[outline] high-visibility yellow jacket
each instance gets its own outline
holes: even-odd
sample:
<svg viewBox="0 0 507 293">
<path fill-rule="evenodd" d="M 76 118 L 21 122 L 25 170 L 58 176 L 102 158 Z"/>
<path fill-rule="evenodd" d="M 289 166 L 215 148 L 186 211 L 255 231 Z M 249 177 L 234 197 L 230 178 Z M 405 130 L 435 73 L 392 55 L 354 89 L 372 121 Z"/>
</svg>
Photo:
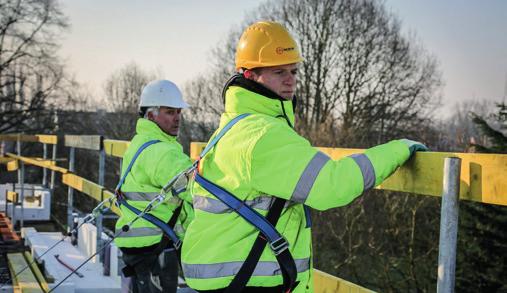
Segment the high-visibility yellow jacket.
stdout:
<svg viewBox="0 0 507 293">
<path fill-rule="evenodd" d="M 284 111 L 293 126 L 294 116 L 291 101 L 282 101 L 268 98 L 257 93 L 238 86 L 230 86 L 226 92 L 225 112 L 221 118 L 218 132 L 233 118 L 244 113 L 252 114 L 241 120 L 229 130 L 200 163 L 199 172 L 203 177 L 227 190 L 265 216 L 275 196 L 289 200 L 275 228 L 288 240 L 298 272 L 297 279 L 299 283 L 294 292 L 313 292 L 311 228 L 308 226 L 303 204 L 320 211 L 348 204 L 367 189 L 379 184 L 410 156 L 408 147 L 400 141 L 394 141 L 368 149 L 364 155 L 358 155 L 334 161 L 314 147 L 290 127 L 284 117 Z M 209 290 L 227 287 L 245 260 L 258 234 L 257 230 L 215 197 L 194 182 L 191 187 L 195 214 L 195 218 L 188 227 L 182 252 L 182 264 L 185 277 L 189 286 L 198 290 Z M 282 284 L 283 280 L 278 264 L 268 245 L 264 251 L 256 268 L 247 286 L 275 287 Z"/>
<path fill-rule="evenodd" d="M 163 132 L 155 122 L 141 118 L 137 121 L 136 133 L 123 157 L 121 176 L 125 173 L 127 168 L 138 149 L 145 143 L 151 140 L 160 140 L 160 142 L 149 146 L 141 152 L 136 160 L 121 189 L 130 205 L 142 211 L 153 198 L 158 195 L 162 187 L 177 174 L 191 166 L 191 161 L 187 155 L 183 153 L 182 146 L 177 142 L 176 138 Z M 162 232 L 158 227 L 143 219 L 138 219 L 127 232 L 122 233 L 114 240 L 117 246 L 123 248 L 137 248 L 151 246 L 159 243 L 162 237 Z M 175 198 L 171 194 L 167 195 L 168 200 L 149 213 L 167 223 L 183 198 L 183 207 L 173 231 L 182 239 L 186 227 L 193 217 L 190 193 L 186 191 L 179 194 L 179 198 Z M 136 215 L 125 207 L 120 206 L 122 214 L 116 224 L 117 231 L 134 219 Z"/>
</svg>

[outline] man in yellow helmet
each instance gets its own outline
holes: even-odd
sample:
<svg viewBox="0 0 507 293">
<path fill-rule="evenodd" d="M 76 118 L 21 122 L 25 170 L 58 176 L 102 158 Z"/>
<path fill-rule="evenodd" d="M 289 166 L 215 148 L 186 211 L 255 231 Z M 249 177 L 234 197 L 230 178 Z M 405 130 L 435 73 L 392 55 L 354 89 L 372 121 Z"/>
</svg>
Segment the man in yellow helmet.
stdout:
<svg viewBox="0 0 507 293">
<path fill-rule="evenodd" d="M 298 63 L 303 61 L 295 41 L 283 26 L 275 22 L 262 21 L 253 24 L 245 30 L 238 43 L 236 54 L 236 73 L 225 86 L 225 111 L 221 117 L 219 128 L 203 153 L 191 190 L 196 217 L 188 228 L 182 252 L 182 265 L 188 286 L 202 292 L 313 292 L 310 208 L 324 210 L 348 204 L 365 191 L 381 183 L 411 156 L 417 150 L 427 150 L 423 144 L 407 140 L 397 140 L 368 149 L 364 154 L 353 155 L 336 161 L 330 159 L 293 130 L 294 120 L 293 101 L 296 87 Z"/>
</svg>

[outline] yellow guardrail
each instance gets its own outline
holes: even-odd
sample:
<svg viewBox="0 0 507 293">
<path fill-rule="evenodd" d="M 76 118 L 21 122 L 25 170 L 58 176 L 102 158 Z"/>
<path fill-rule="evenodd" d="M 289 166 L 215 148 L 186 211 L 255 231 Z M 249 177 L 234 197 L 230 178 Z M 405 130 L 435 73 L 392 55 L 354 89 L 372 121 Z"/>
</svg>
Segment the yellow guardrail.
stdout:
<svg viewBox="0 0 507 293">
<path fill-rule="evenodd" d="M 64 174 L 68 172 L 68 170 L 64 168 L 56 166 L 56 162 L 55 162 L 51 160 L 40 158 L 32 158 L 21 156 L 20 156 L 10 153 L 5 154 L 10 158 L 21 161 L 28 164 L 37 166 L 59 172 Z"/>
<path fill-rule="evenodd" d="M 79 191 L 84 193 L 98 201 L 102 201 L 102 191 L 104 187 L 86 179 L 72 173 L 62 174 L 62 182 L 67 185 Z"/>
<path fill-rule="evenodd" d="M 8 253 L 7 258 L 11 273 L 11 278 L 14 292 L 27 292 L 34 293 L 43 292 L 47 292 L 50 290 L 44 291 L 36 275 L 32 270 L 33 268 L 22 270 L 29 264 L 25 258 L 22 253 Z M 43 281 L 46 288 L 48 284 Z M 19 272 L 22 271 L 22 272 L 16 275 L 15 272 Z"/>
<path fill-rule="evenodd" d="M 104 139 L 103 144 L 104 149 L 107 155 L 112 156 L 118 157 L 122 158 L 127 148 L 130 143 L 129 141 L 118 140 Z"/>
<path fill-rule="evenodd" d="M 372 293 L 375 292 L 360 286 L 337 277 L 331 275 L 316 269 L 315 268 L 313 273 L 314 283 L 314 291 L 321 293 Z"/>
<path fill-rule="evenodd" d="M 0 141 L 18 141 L 18 140 L 22 142 L 38 142 L 48 144 L 57 144 L 59 138 L 55 135 L 38 135 L 16 134 L 3 134 L 5 135 L 0 135 Z"/>
<path fill-rule="evenodd" d="M 0 164 L 6 164 L 7 166 L 7 171 L 14 171 L 18 170 L 19 167 L 18 162 L 16 159 L 5 157 L 0 157 Z"/>
<path fill-rule="evenodd" d="M 429 152 L 420 152 L 400 168 L 381 185 L 376 188 L 380 189 L 436 196 L 441 196 L 443 183 L 443 165 L 446 157 L 457 157 L 462 160 L 461 167 L 460 199 L 469 200 L 492 204 L 507 205 L 507 181 L 504 176 L 507 172 L 507 155 L 491 154 L 457 153 Z M 12 164 L 19 161 L 56 171 L 62 173 L 62 182 L 67 185 L 99 201 L 113 196 L 113 192 L 107 191 L 104 187 L 55 165 L 52 161 L 39 158 L 29 158 L 7 153 L 7 157 L 0 158 L 0 163 Z M 320 271 L 314 270 L 314 276 L 315 292 L 353 292 L 364 293 L 372 291 Z M 102 144 L 107 156 L 122 157 L 129 145 L 128 141 L 104 139 Z M 361 149 L 318 148 L 335 160 L 352 154 L 365 152 Z M 195 160 L 206 144 L 191 142 L 190 157 Z M 118 209 L 114 204 L 111 208 L 114 213 L 119 214 Z M 35 136 L 39 142 L 44 139 Z M 35 141 L 33 136 L 26 139 Z M 0 140 L 6 137 L 0 135 Z"/>
<path fill-rule="evenodd" d="M 25 259 L 30 265 L 30 269 L 31 269 L 41 288 L 43 292 L 49 292 L 49 287 L 45 278 L 44 277 L 37 264 L 34 260 L 32 256 L 29 252 L 25 251 L 23 254 L 25 258 Z"/>
<path fill-rule="evenodd" d="M 507 170 L 507 155 L 495 154 L 459 153 L 436 152 L 419 152 L 400 168 L 377 188 L 380 189 L 436 196 L 442 195 L 444 161 L 446 157 L 457 157 L 461 159 L 460 199 L 492 204 L 507 205 L 507 182 L 506 178 Z M 361 149 L 318 148 L 335 160 L 352 154 L 365 152 Z M 195 159 L 206 145 L 205 143 L 191 143 L 191 157 Z"/>
<path fill-rule="evenodd" d="M 6 198 L 7 202 L 15 203 L 18 202 L 18 193 L 13 191 L 7 191 Z"/>
</svg>

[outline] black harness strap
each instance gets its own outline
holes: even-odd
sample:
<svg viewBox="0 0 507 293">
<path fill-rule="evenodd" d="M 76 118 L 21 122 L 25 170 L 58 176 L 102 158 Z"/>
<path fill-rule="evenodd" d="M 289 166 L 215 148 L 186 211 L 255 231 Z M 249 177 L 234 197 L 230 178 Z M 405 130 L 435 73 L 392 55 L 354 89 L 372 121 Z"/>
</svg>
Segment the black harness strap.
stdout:
<svg viewBox="0 0 507 293">
<path fill-rule="evenodd" d="M 259 231 L 259 233 L 246 259 L 241 268 L 225 291 L 227 293 L 241 292 L 245 287 L 251 277 L 260 258 L 267 244 L 266 238 Z M 284 292 L 290 292 L 295 286 L 297 275 L 297 271 L 294 260 L 288 249 L 275 256 L 276 257 L 282 272 L 284 283 Z M 286 200 L 277 197 L 265 218 L 275 227 L 281 215 Z"/>
</svg>

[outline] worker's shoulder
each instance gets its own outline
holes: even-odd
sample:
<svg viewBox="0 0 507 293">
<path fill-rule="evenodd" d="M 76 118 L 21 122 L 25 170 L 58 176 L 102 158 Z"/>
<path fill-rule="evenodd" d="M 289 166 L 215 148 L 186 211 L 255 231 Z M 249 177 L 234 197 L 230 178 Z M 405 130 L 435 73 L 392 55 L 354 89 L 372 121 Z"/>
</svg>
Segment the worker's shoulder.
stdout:
<svg viewBox="0 0 507 293">
<path fill-rule="evenodd" d="M 278 117 L 274 117 L 269 115 L 261 114 L 253 114 L 245 120 L 243 128 L 244 127 L 252 130 L 265 132 L 270 130 L 287 131 L 292 130 L 288 126 L 286 121 Z"/>
<path fill-rule="evenodd" d="M 175 140 L 171 141 L 161 140 L 147 136 L 140 135 L 136 135 L 132 140 L 128 150 L 128 153 L 135 152 L 142 147 L 145 143 L 159 141 L 150 145 L 141 153 L 142 156 L 159 157 L 163 156 L 169 153 L 173 155 L 177 155 L 180 154 L 184 155 L 182 146 Z"/>
</svg>

